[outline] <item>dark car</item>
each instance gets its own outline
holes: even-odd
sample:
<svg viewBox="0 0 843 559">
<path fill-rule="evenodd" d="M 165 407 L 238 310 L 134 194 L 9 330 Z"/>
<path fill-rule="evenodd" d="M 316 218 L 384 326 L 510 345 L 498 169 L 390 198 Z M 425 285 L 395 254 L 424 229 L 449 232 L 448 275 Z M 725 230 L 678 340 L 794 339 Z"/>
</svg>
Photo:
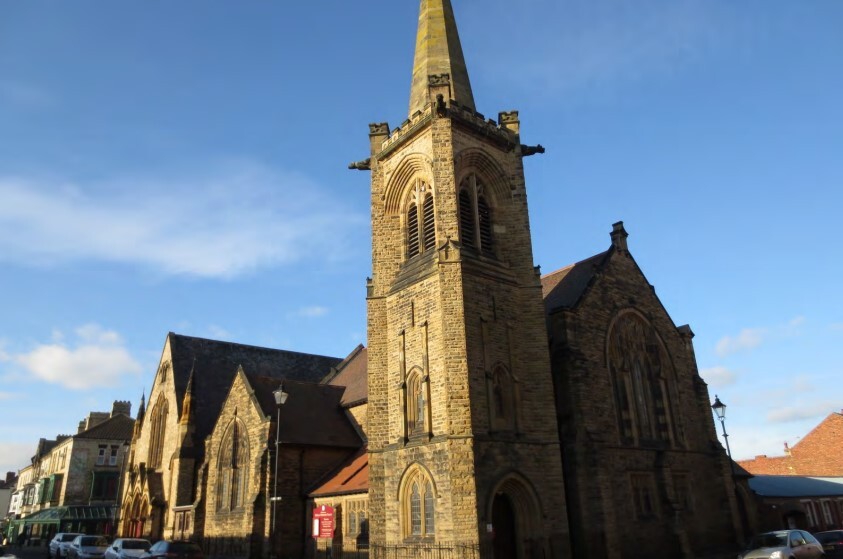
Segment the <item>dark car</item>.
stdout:
<svg viewBox="0 0 843 559">
<path fill-rule="evenodd" d="M 823 546 L 827 559 L 838 558 L 843 558 L 843 530 L 833 530 L 831 531 L 820 532 L 813 534 L 816 538 Z"/>
<path fill-rule="evenodd" d="M 140 557 L 140 559 L 204 559 L 204 555 L 202 549 L 197 543 L 189 541 L 173 541 L 164 540 L 154 543 L 151 548 Z"/>
</svg>

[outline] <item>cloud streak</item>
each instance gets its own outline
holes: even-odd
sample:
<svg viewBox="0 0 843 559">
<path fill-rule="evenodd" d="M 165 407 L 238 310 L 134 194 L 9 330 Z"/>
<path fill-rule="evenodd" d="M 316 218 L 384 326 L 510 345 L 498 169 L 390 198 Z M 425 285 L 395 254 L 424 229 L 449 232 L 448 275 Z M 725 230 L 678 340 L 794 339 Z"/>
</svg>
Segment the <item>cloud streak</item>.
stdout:
<svg viewBox="0 0 843 559">
<path fill-rule="evenodd" d="M 348 238 L 354 229 L 363 229 L 366 217 L 353 215 L 302 174 L 280 172 L 252 162 L 237 161 L 203 177 L 143 179 L 115 179 L 99 184 L 80 184 L 61 181 L 0 177 L 0 255 L 0 259 L 32 265 L 50 266 L 79 261 L 98 261 L 141 266 L 163 274 L 214 278 L 233 278 L 260 268 L 289 264 L 318 254 L 320 259 L 341 259 L 348 248 Z"/>
<path fill-rule="evenodd" d="M 710 368 L 702 369 L 700 372 L 700 376 L 713 388 L 719 388 L 728 386 L 734 384 L 737 379 L 736 373 L 723 366 L 716 366 Z"/>
<path fill-rule="evenodd" d="M 142 373 L 142 367 L 132 357 L 124 346 L 122 338 L 116 333 L 91 324 L 80 327 L 75 332 L 77 344 L 73 346 L 56 342 L 38 345 L 29 352 L 13 355 L 11 359 L 36 378 L 42 381 L 75 390 L 85 390 L 94 388 L 115 386 L 123 376 Z"/>
<path fill-rule="evenodd" d="M 715 348 L 716 354 L 720 357 L 724 357 L 739 352 L 751 350 L 756 348 L 762 344 L 766 333 L 764 329 L 754 328 L 747 328 L 740 331 L 738 335 L 733 337 L 729 336 L 725 336 L 718 341 Z"/>
</svg>

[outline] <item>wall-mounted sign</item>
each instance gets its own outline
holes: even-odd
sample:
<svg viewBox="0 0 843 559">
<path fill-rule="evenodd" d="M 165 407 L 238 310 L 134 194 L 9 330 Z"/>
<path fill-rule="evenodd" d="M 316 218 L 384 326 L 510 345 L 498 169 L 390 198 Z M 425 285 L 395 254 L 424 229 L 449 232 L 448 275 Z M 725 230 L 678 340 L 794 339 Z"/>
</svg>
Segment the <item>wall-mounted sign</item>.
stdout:
<svg viewBox="0 0 843 559">
<path fill-rule="evenodd" d="M 315 538 L 333 538 L 334 528 L 335 524 L 334 517 L 334 508 L 327 505 L 321 505 L 313 509 L 312 517 L 313 521 L 312 536 Z"/>
</svg>

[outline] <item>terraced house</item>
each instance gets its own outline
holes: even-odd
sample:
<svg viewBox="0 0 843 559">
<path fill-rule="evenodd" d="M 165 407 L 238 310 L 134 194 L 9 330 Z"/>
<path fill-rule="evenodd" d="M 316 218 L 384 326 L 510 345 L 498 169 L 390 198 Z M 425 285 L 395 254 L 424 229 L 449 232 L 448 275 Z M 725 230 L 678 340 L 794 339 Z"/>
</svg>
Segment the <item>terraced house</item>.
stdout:
<svg viewBox="0 0 843 559">
<path fill-rule="evenodd" d="M 542 277 L 533 258 L 523 158 L 543 151 L 540 145 L 523 144 L 518 111 L 501 111 L 494 120 L 478 114 L 450 0 L 421 0 L 408 113 L 400 126 L 370 124 L 368 157 L 350 166 L 371 172 L 372 275 L 367 285 L 368 345 L 342 357 L 308 355 L 168 334 L 148 402 L 138 417 L 122 496 L 121 527 L 124 535 L 201 540 L 208 555 L 236 557 L 300 557 L 353 550 L 362 555 L 418 557 L 428 550 L 442 557 L 629 559 L 732 556 L 743 530 L 729 463 L 715 433 L 707 387 L 697 372 L 690 327 L 675 325 L 630 253 L 623 223 L 614 224 L 606 251 Z M 313 533 L 313 509 L 333 512 L 329 533 Z"/>
</svg>

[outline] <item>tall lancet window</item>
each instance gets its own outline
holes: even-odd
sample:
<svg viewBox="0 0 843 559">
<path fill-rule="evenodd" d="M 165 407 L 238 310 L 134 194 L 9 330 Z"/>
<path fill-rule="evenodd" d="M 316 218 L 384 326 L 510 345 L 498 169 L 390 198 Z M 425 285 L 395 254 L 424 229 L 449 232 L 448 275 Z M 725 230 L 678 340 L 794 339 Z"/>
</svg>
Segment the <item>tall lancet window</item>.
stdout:
<svg viewBox="0 0 843 559">
<path fill-rule="evenodd" d="M 672 382 L 670 359 L 654 327 L 638 313 L 628 311 L 620 315 L 612 327 L 608 340 L 608 360 L 613 379 L 621 440 L 631 444 L 672 444 L 675 440 L 674 423 L 670 409 L 669 388 Z"/>
<path fill-rule="evenodd" d="M 425 419 L 426 419 L 428 405 L 425 391 L 425 387 L 421 372 L 417 368 L 408 375 L 406 386 L 407 408 L 407 431 L 410 436 L 425 433 L 426 429 Z"/>
<path fill-rule="evenodd" d="M 150 431 L 148 459 L 148 465 L 153 468 L 157 468 L 161 466 L 167 424 L 168 408 L 168 402 L 162 393 L 158 398 L 156 403 L 150 415 Z"/>
<path fill-rule="evenodd" d="M 492 209 L 487 199 L 484 186 L 478 177 L 474 174 L 470 174 L 460 183 L 459 203 L 460 239 L 462 246 L 475 249 L 488 256 L 494 256 L 494 245 L 492 219 Z"/>
<path fill-rule="evenodd" d="M 219 448 L 219 457 L 217 475 L 216 505 L 218 510 L 236 509 L 242 507 L 246 500 L 249 460 L 247 435 L 245 430 L 235 418 L 228 428 Z"/>
<path fill-rule="evenodd" d="M 433 541 L 435 534 L 435 523 L 436 495 L 432 479 L 426 469 L 417 464 L 408 469 L 400 485 L 400 507 L 402 530 L 405 540 L 426 541 Z"/>
<path fill-rule="evenodd" d="M 427 251 L 435 250 L 436 246 L 435 210 L 432 189 L 420 179 L 415 182 L 406 212 L 406 243 L 407 257 L 411 258 Z"/>
</svg>

